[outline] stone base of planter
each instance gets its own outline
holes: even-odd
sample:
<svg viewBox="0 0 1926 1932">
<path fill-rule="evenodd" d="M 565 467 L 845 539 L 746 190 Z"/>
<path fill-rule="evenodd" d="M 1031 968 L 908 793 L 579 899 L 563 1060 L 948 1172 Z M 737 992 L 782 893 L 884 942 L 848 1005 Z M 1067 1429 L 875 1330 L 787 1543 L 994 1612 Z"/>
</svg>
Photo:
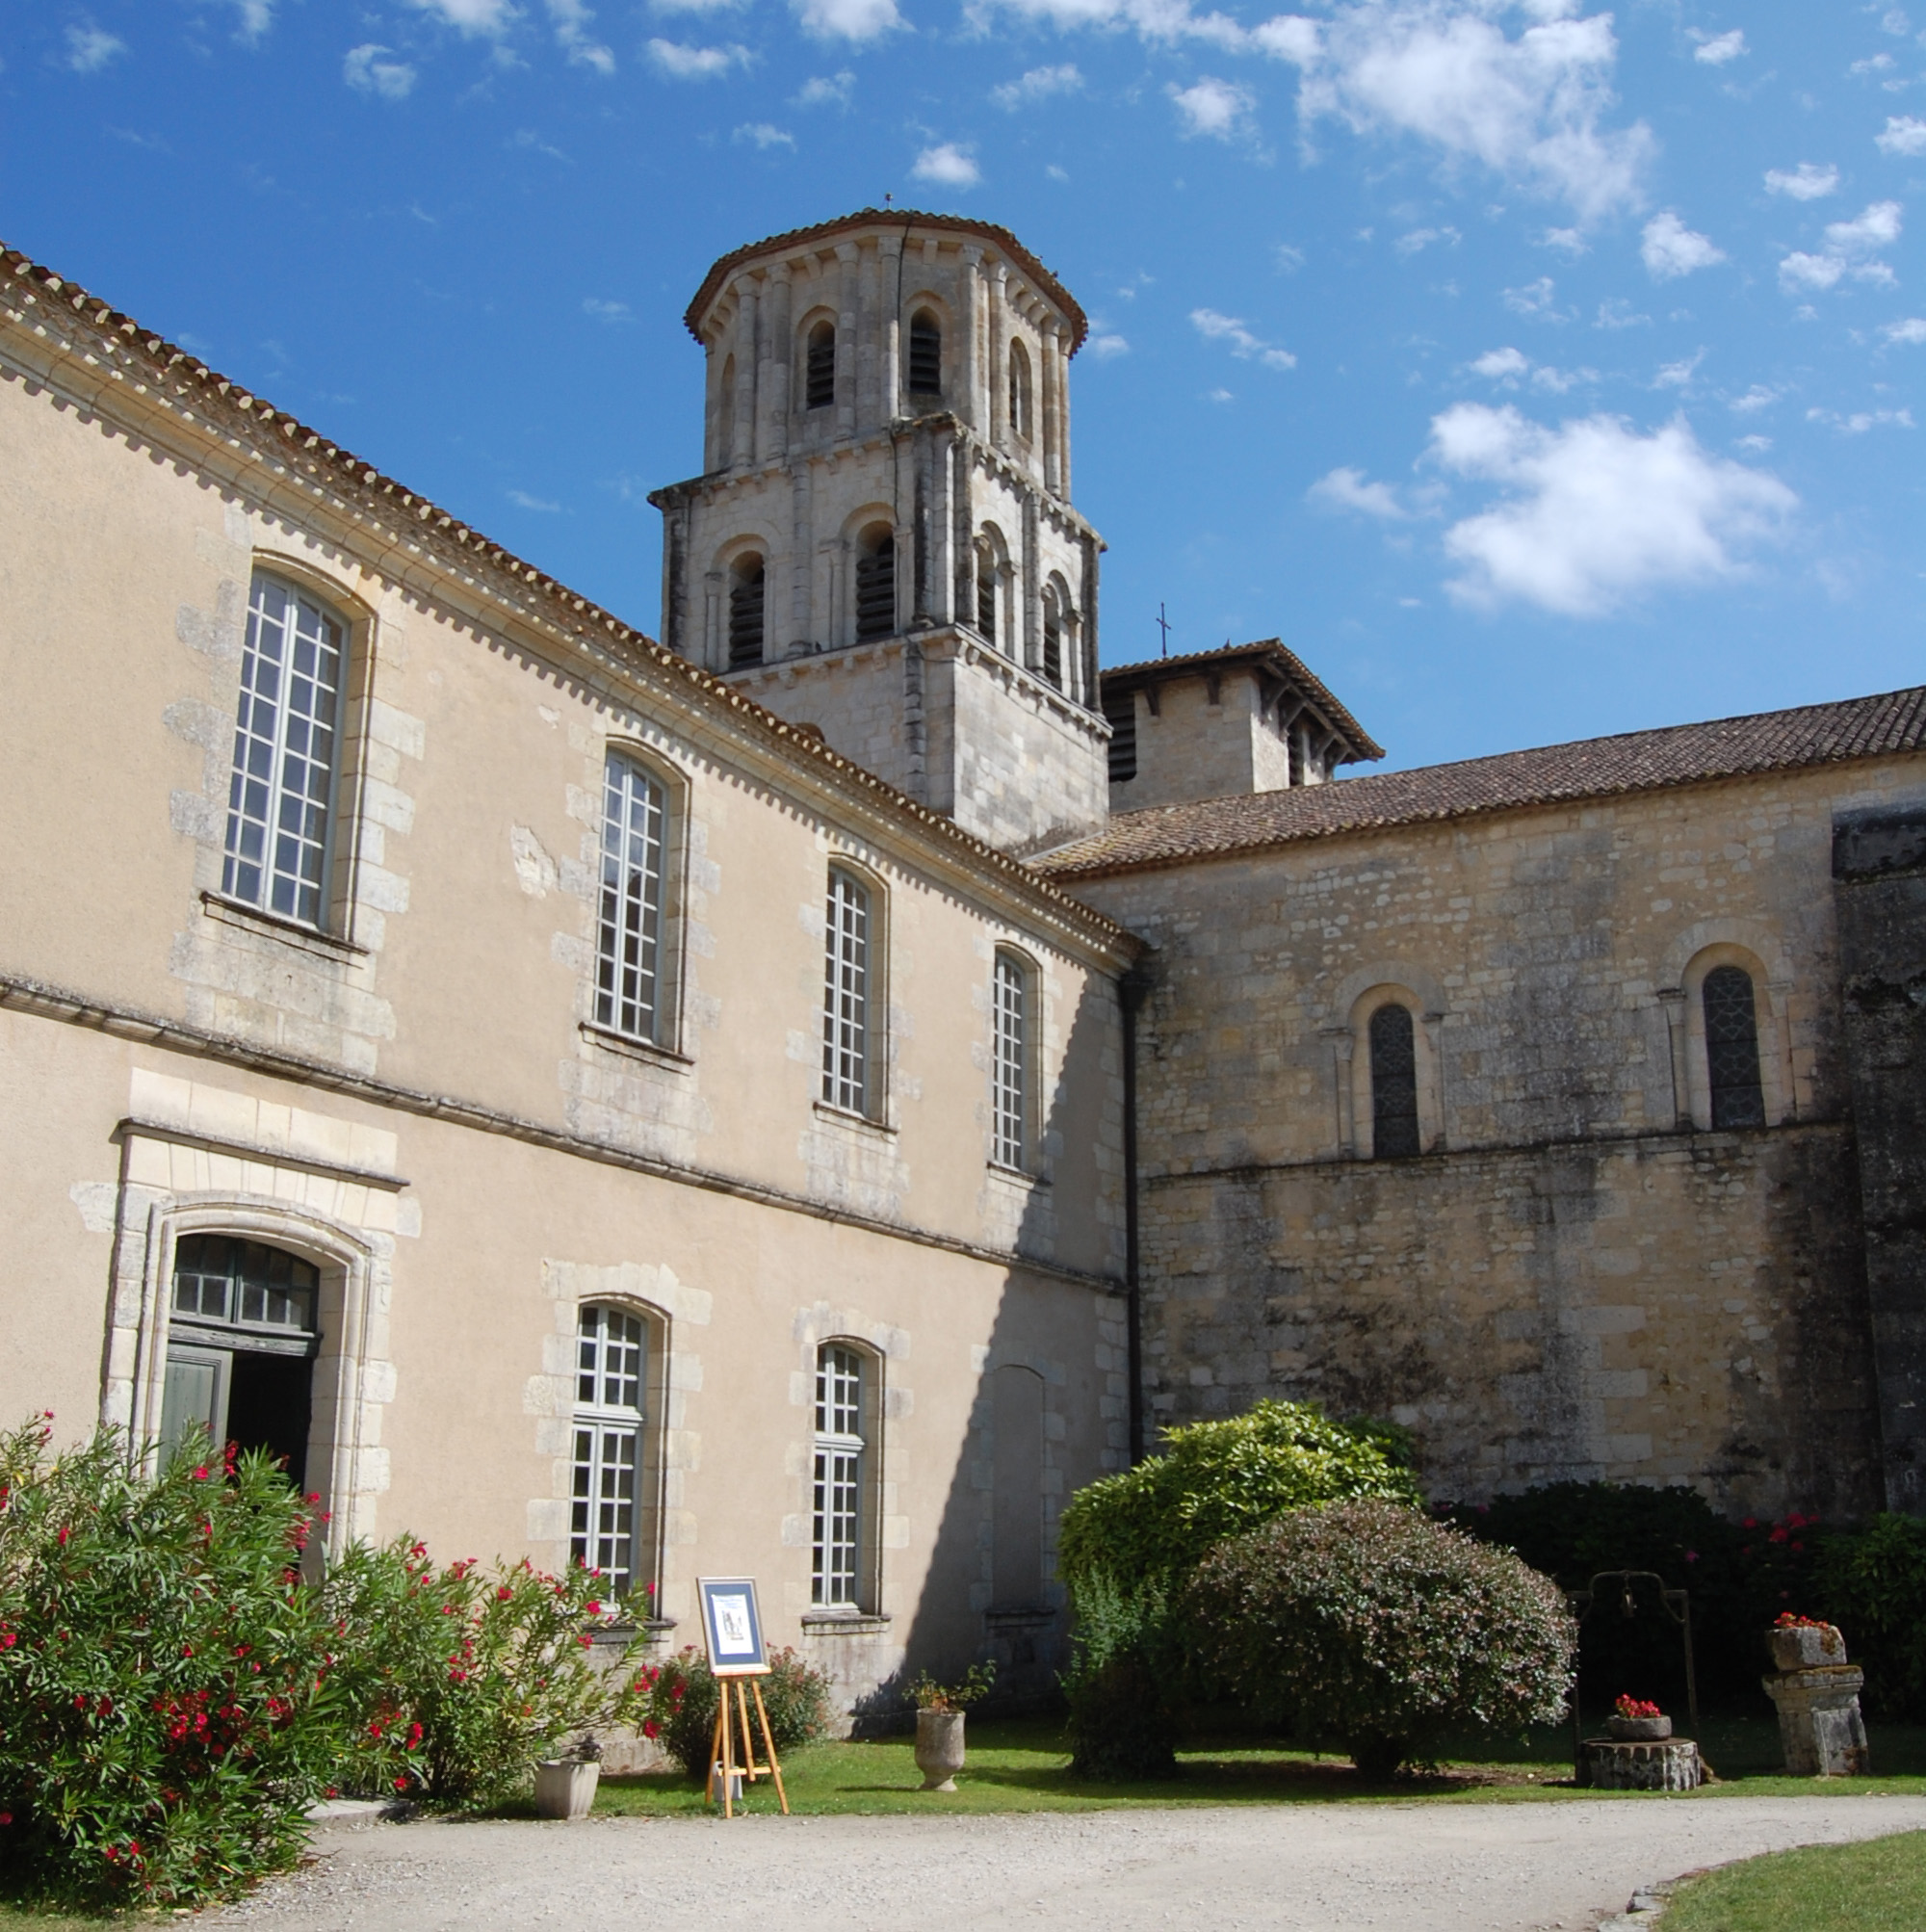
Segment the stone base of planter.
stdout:
<svg viewBox="0 0 1926 1932">
<path fill-rule="evenodd" d="M 915 1762 L 924 1778 L 924 1790 L 955 1791 L 954 1775 L 965 1763 L 965 1713 L 958 1711 L 946 1712 L 924 1709 L 918 1711 Z"/>
<path fill-rule="evenodd" d="M 601 1768 L 599 1762 L 560 1760 L 539 1762 L 536 1766 L 534 1797 L 537 1810 L 542 1816 L 576 1822 L 589 1815 L 596 1791 Z"/>
<path fill-rule="evenodd" d="M 1765 1690 L 1777 1707 L 1788 1775 L 1808 1777 L 1869 1774 L 1867 1739 L 1858 1700 L 1864 1674 L 1855 1665 L 1838 1663 L 1783 1672 L 1761 1680 Z"/>
<path fill-rule="evenodd" d="M 1592 1788 L 1633 1790 L 1690 1790 L 1703 1783 L 1703 1768 L 1695 1741 L 1687 1739 L 1671 1738 L 1659 1741 L 1621 1741 L 1610 1738 L 1584 1739 L 1577 1782 Z"/>
</svg>

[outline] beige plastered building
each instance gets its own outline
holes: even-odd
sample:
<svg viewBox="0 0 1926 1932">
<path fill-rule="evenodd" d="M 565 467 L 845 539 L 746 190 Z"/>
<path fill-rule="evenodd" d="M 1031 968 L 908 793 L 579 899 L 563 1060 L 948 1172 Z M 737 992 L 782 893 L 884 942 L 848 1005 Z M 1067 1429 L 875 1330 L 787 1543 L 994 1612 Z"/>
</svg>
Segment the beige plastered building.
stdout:
<svg viewBox="0 0 1926 1932">
<path fill-rule="evenodd" d="M 883 1708 L 903 1669 L 997 1658 L 1014 1693 L 1047 1691 L 1063 1639 L 1054 1531 L 1063 1500 L 1181 1421 L 1285 1394 L 1407 1422 L 1434 1492 L 1468 1497 L 1573 1475 L 1698 1483 L 1723 1507 L 1914 1505 L 1916 1023 L 1869 993 L 1916 972 L 1926 699 L 1918 692 L 1381 777 L 1339 776 L 1381 751 L 1329 690 L 1281 643 L 1099 672 L 1099 537 L 1070 503 L 1070 365 L 1086 325 L 1071 295 L 1008 232 L 976 221 L 870 210 L 724 256 L 688 310 L 707 364 L 702 474 L 666 487 L 663 641 L 656 642 L 43 267 L 0 255 L 0 1069 L 10 1275 L 0 1416 L 52 1409 L 66 1441 L 106 1420 L 156 1453 L 194 1421 L 283 1453 L 331 1513 L 329 1548 L 409 1530 L 441 1554 L 587 1560 L 650 1589 L 661 1642 L 693 1640 L 697 1575 L 756 1576 L 770 1632 L 831 1669 L 850 1709 Z M 1736 1026 L 1732 971 L 1750 987 L 1754 1071 L 1705 1029 Z"/>
</svg>

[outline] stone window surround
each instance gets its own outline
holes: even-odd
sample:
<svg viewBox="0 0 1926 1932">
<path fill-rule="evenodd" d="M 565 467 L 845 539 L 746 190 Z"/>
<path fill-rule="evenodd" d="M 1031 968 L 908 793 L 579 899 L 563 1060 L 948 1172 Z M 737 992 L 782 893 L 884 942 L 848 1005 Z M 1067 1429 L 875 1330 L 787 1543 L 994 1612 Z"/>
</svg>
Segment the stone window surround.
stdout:
<svg viewBox="0 0 1926 1932">
<path fill-rule="evenodd" d="M 1045 1057 L 1043 976 L 1039 961 L 1029 951 L 1008 939 L 1000 937 L 993 947 L 988 999 L 990 1100 L 988 1166 L 995 1175 L 1049 1186 L 1043 1152 L 1042 1067 Z M 1007 958 L 1022 975 L 1024 1033 L 1021 1067 L 1021 1127 L 1022 1163 L 1014 1166 L 998 1159 L 997 1047 L 1000 1036 L 998 964 Z"/>
<path fill-rule="evenodd" d="M 660 1617 L 664 1561 L 667 1426 L 671 1386 L 672 1324 L 668 1312 L 634 1294 L 617 1290 L 612 1292 L 595 1292 L 568 1304 L 576 1323 L 575 1340 L 578 1346 L 581 1313 L 593 1306 L 636 1318 L 644 1330 L 643 1381 L 636 1475 L 636 1520 L 633 1527 L 632 1565 L 635 1586 L 651 1585 L 651 1613 Z M 573 1377 L 579 1370 L 579 1358 L 571 1363 L 567 1423 L 570 1436 L 566 1491 L 573 1504 L 573 1436 L 581 1405 Z"/>
<path fill-rule="evenodd" d="M 895 1029 L 889 1024 L 895 979 L 890 966 L 893 927 L 891 894 L 883 874 L 839 846 L 830 846 L 814 922 L 826 961 L 828 944 L 826 905 L 832 875 L 842 872 L 867 892 L 865 1049 L 866 1096 L 863 1110 L 856 1113 L 823 1096 L 820 1061 L 814 1095 L 815 1115 L 850 1127 L 895 1134 L 894 1088 Z M 820 1057 L 828 1016 L 827 1007 L 818 1006 L 817 1049 Z"/>
<path fill-rule="evenodd" d="M 1753 979 L 1760 1079 L 1766 1124 L 1771 1127 L 1796 1122 L 1799 1116 L 1792 1050 L 1790 1004 L 1795 982 L 1783 948 L 1745 922 L 1710 921 L 1693 927 L 1676 942 L 1666 959 L 1667 973 L 1655 995 L 1666 1017 L 1672 1063 L 1674 1106 L 1679 1129 L 1712 1132 L 1710 1081 L 1705 1029 L 1703 988 L 1705 976 L 1719 965 L 1735 965 Z"/>
<path fill-rule="evenodd" d="M 131 1442 L 147 1455 L 159 1431 L 170 1323 L 173 1259 L 180 1239 L 196 1234 L 241 1235 L 299 1255 L 321 1270 L 318 1325 L 323 1345 L 314 1365 L 315 1394 L 308 1483 L 330 1517 L 319 1546 L 330 1557 L 376 1534 L 376 1499 L 387 1486 L 386 1452 L 379 1448 L 382 1411 L 394 1394 L 394 1369 L 386 1359 L 392 1238 L 268 1193 L 221 1189 L 172 1191 L 139 1178 L 153 1162 L 143 1160 L 143 1142 L 165 1161 L 169 1147 L 195 1148 L 242 1161 L 271 1185 L 291 1183 L 305 1192 L 357 1188 L 396 1192 L 407 1185 L 398 1179 L 227 1143 L 130 1118 L 120 1126 L 123 1156 L 115 1242 L 115 1292 L 101 1420 L 127 1427 Z M 318 1468 L 311 1449 L 325 1451 Z"/>
<path fill-rule="evenodd" d="M 1340 1158 L 1369 1161 L 1373 1156 L 1373 1110 L 1368 1028 L 1372 1013 L 1384 1004 L 1403 1004 L 1413 1012 L 1420 1154 L 1443 1151 L 1446 1144 L 1444 1060 L 1440 1034 L 1447 1012 L 1444 988 L 1432 974 L 1404 962 L 1386 962 L 1355 971 L 1339 986 L 1329 1008 L 1344 1017 L 1321 1031 L 1332 1043 Z"/>
</svg>

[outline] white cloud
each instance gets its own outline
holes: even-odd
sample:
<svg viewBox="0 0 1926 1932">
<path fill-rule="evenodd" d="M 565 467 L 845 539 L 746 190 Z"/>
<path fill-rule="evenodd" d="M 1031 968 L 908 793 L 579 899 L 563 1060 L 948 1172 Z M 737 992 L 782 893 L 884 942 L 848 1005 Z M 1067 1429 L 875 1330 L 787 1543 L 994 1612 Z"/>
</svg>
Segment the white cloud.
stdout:
<svg viewBox="0 0 1926 1932">
<path fill-rule="evenodd" d="M 1909 318 L 1902 321 L 1887 325 L 1881 329 L 1881 333 L 1888 343 L 1915 345 L 1926 344 L 1926 318 Z"/>
<path fill-rule="evenodd" d="M 1308 259 L 1303 250 L 1291 245 L 1281 244 L 1274 249 L 1274 260 L 1277 267 L 1282 273 L 1293 274 L 1305 267 Z"/>
<path fill-rule="evenodd" d="M 1528 379 L 1532 387 L 1560 395 L 1582 383 L 1597 382 L 1598 371 L 1584 367 L 1566 372 L 1550 365 L 1536 365 L 1522 352 L 1512 346 L 1485 352 L 1468 366 L 1471 372 L 1514 390 Z"/>
<path fill-rule="evenodd" d="M 1190 88 L 1179 90 L 1173 82 L 1166 90 L 1184 120 L 1184 133 L 1189 137 L 1205 136 L 1229 141 L 1244 131 L 1256 98 L 1247 89 L 1213 77 L 1204 76 Z"/>
<path fill-rule="evenodd" d="M 844 70 L 831 77 L 811 77 L 795 96 L 793 104 L 807 107 L 832 104 L 846 109 L 851 100 L 855 80 L 853 72 Z"/>
<path fill-rule="evenodd" d="M 1903 210 L 1899 201 L 1887 200 L 1870 204 L 1858 218 L 1829 224 L 1824 232 L 1831 250 L 1850 255 L 1870 252 L 1898 239 L 1903 225 Z"/>
<path fill-rule="evenodd" d="M 1128 353 L 1131 347 L 1127 339 L 1119 333 L 1099 331 L 1092 334 L 1088 341 L 1089 352 L 1099 359 L 1106 360 Z"/>
<path fill-rule="evenodd" d="M 1773 438 L 1760 434 L 1750 434 L 1738 439 L 1735 447 L 1759 454 L 1769 451 L 1773 446 Z"/>
<path fill-rule="evenodd" d="M 66 52 L 64 64 L 70 71 L 82 74 L 97 72 L 127 51 L 126 43 L 115 35 L 87 22 L 83 25 L 69 25 L 65 30 Z"/>
<path fill-rule="evenodd" d="M 1083 85 L 1082 75 L 1074 64 L 1042 66 L 1028 70 L 1018 80 L 1001 85 L 992 91 L 990 99 L 1008 112 L 1053 95 L 1080 91 Z"/>
<path fill-rule="evenodd" d="M 1673 387 L 1684 389 L 1689 386 L 1707 351 L 1702 348 L 1690 357 L 1661 365 L 1653 379 L 1653 388 Z"/>
<path fill-rule="evenodd" d="M 1892 7 L 1884 14 L 1881 24 L 1884 31 L 1890 35 L 1903 38 L 1912 32 L 1910 19 L 1902 8 Z"/>
<path fill-rule="evenodd" d="M 1396 252 L 1401 256 L 1408 257 L 1418 252 L 1431 244 L 1441 242 L 1455 248 L 1463 241 L 1458 228 L 1449 225 L 1440 228 L 1426 227 L 1413 230 L 1399 238 L 1393 245 Z"/>
<path fill-rule="evenodd" d="M 659 13 L 689 13 L 702 14 L 735 10 L 744 4 L 744 0 L 651 0 L 652 11 Z"/>
<path fill-rule="evenodd" d="M 592 38 L 590 31 L 595 15 L 582 0 L 547 0 L 547 8 L 558 40 L 572 65 L 586 65 L 605 75 L 613 74 L 616 65 L 612 50 Z"/>
<path fill-rule="evenodd" d="M 1518 380 L 1529 371 L 1531 360 L 1516 348 L 1506 347 L 1487 352 L 1470 364 L 1471 372 L 1494 380 Z"/>
<path fill-rule="evenodd" d="M 415 84 L 416 71 L 413 65 L 389 57 L 391 50 L 376 43 L 364 43 L 349 51 L 344 63 L 344 79 L 357 91 L 390 100 L 400 100 L 407 95 Z"/>
<path fill-rule="evenodd" d="M 720 77 L 736 65 L 747 65 L 751 59 L 749 49 L 738 44 L 715 47 L 694 47 L 656 38 L 647 41 L 647 51 L 661 72 L 671 78 L 683 80 L 703 80 Z"/>
<path fill-rule="evenodd" d="M 970 187 L 977 184 L 982 176 L 969 145 L 947 143 L 925 148 L 919 153 L 911 170 L 913 178 L 950 187 Z"/>
<path fill-rule="evenodd" d="M 1557 248 L 1576 258 L 1589 252 L 1589 246 L 1581 231 L 1574 227 L 1553 227 L 1546 230 L 1542 238 L 1543 245 Z"/>
<path fill-rule="evenodd" d="M 480 35 L 493 37 L 503 34 L 515 16 L 516 11 L 508 0 L 407 0 L 415 10 L 432 13 L 468 36 Z"/>
<path fill-rule="evenodd" d="M 1751 414 L 1773 405 L 1779 398 L 1779 390 L 1754 383 L 1742 396 L 1731 401 L 1730 406 L 1734 413 Z"/>
<path fill-rule="evenodd" d="M 558 502 L 540 499 L 519 489 L 509 489 L 507 493 L 508 500 L 521 509 L 543 513 L 559 513 L 563 507 Z"/>
<path fill-rule="evenodd" d="M 1784 195 L 1801 201 L 1822 198 L 1835 192 L 1839 184 L 1839 170 L 1835 166 L 1821 167 L 1803 161 L 1791 173 L 1777 170 L 1767 170 L 1763 178 L 1767 192 Z"/>
<path fill-rule="evenodd" d="M 1444 535 L 1445 549 L 1465 569 L 1447 587 L 1462 602 L 1485 607 L 1515 598 L 1570 615 L 1599 615 L 1647 588 L 1731 578 L 1743 569 L 1734 548 L 1774 533 L 1798 506 L 1795 494 L 1776 478 L 1705 452 L 1681 417 L 1647 436 L 1614 416 L 1599 415 L 1546 429 L 1513 408 L 1461 403 L 1434 419 L 1431 456 L 1459 476 L 1497 483 L 1510 492 L 1496 508 L 1456 523 Z"/>
<path fill-rule="evenodd" d="M 806 31 L 823 39 L 843 39 L 859 43 L 872 39 L 903 24 L 894 0 L 792 0 L 792 5 Z"/>
<path fill-rule="evenodd" d="M 1885 130 L 1875 138 L 1875 144 L 1887 155 L 1917 156 L 1926 152 L 1926 121 L 1913 117 L 1894 117 L 1887 118 Z"/>
<path fill-rule="evenodd" d="M 1784 257 L 1778 268 L 1782 287 L 1789 292 L 1798 288 L 1830 289 L 1842 277 L 1846 268 L 1844 261 L 1835 255 L 1819 255 L 1805 251 L 1795 251 Z"/>
<path fill-rule="evenodd" d="M 1268 368 L 1287 370 L 1295 367 L 1297 358 L 1288 350 L 1265 343 L 1247 328 L 1241 319 L 1229 316 L 1208 307 L 1191 310 L 1190 321 L 1206 340 L 1225 342 L 1240 359 L 1255 360 Z"/>
<path fill-rule="evenodd" d="M 1353 467 L 1338 467 L 1314 482 L 1307 491 L 1307 499 L 1386 520 L 1405 520 L 1410 514 L 1398 501 L 1392 487 L 1383 482 L 1367 482 L 1363 471 Z"/>
<path fill-rule="evenodd" d="M 1205 400 L 1217 404 L 1226 404 L 1235 400 L 1235 393 L 1220 387 L 1206 392 Z"/>
<path fill-rule="evenodd" d="M 1511 39 L 1494 15 L 1511 11 L 1506 0 L 1352 0 L 1324 26 L 1287 16 L 1252 37 L 1266 50 L 1301 68 L 1299 109 L 1307 125 L 1325 116 L 1340 119 L 1360 134 L 1392 131 L 1417 135 L 1455 161 L 1472 161 L 1566 201 L 1587 220 L 1636 202 L 1654 140 L 1643 122 L 1611 131 L 1601 124 L 1614 101 L 1609 83 L 1618 51 L 1608 12 L 1575 19 L 1576 0 L 1526 0 L 1535 22 Z"/>
<path fill-rule="evenodd" d="M 1836 412 L 1817 407 L 1807 410 L 1807 420 L 1831 424 L 1846 434 L 1861 435 L 1872 428 L 1889 425 L 1911 429 L 1915 426 L 1910 409 L 1863 411 L 1842 416 Z"/>
<path fill-rule="evenodd" d="M 1632 310 L 1628 300 L 1623 298 L 1610 298 L 1600 304 L 1594 326 L 1600 329 L 1614 330 L 1651 325 L 1652 316 Z"/>
<path fill-rule="evenodd" d="M 584 300 L 583 313 L 611 326 L 630 323 L 634 318 L 628 303 L 590 297 Z"/>
<path fill-rule="evenodd" d="M 1502 292 L 1505 304 L 1516 313 L 1531 318 L 1560 321 L 1568 319 L 1556 312 L 1554 304 L 1555 285 L 1549 275 L 1518 288 L 1508 288 Z"/>
<path fill-rule="evenodd" d="M 238 13 L 237 36 L 243 41 L 250 44 L 260 39 L 272 26 L 273 0 L 231 0 Z"/>
<path fill-rule="evenodd" d="M 1852 63 L 1848 70 L 1854 77 L 1887 72 L 1893 69 L 1896 64 L 1890 54 L 1883 52 L 1870 58 Z"/>
<path fill-rule="evenodd" d="M 1642 233 L 1641 258 L 1654 280 L 1677 278 L 1727 260 L 1726 255 L 1706 236 L 1688 229 L 1675 212 L 1667 210 L 1648 222 Z"/>
<path fill-rule="evenodd" d="M 1694 58 L 1698 62 L 1713 65 L 1721 65 L 1749 53 L 1743 30 L 1734 29 L 1722 35 L 1707 37 L 1695 32 L 1693 38 L 1699 41 Z"/>
<path fill-rule="evenodd" d="M 739 125 L 734 129 L 732 139 L 738 143 L 748 143 L 763 150 L 785 146 L 794 151 L 796 146 L 795 139 L 791 133 L 769 122 L 755 122 Z"/>
</svg>

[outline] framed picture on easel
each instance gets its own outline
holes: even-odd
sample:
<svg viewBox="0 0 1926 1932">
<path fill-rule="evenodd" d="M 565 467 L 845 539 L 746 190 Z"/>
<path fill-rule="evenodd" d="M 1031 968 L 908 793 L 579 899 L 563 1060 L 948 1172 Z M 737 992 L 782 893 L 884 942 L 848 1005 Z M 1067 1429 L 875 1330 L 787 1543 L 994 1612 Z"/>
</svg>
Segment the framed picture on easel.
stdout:
<svg viewBox="0 0 1926 1932">
<path fill-rule="evenodd" d="M 758 1680 L 770 1671 L 753 1579 L 697 1578 L 697 1588 L 711 1673 L 718 1682 L 719 1700 L 712 1742 L 712 1799 L 718 1795 L 726 1817 L 735 1815 L 739 1776 L 736 1749 L 739 1734 L 742 1750 L 740 1776 L 751 1782 L 771 1775 L 783 1814 L 789 1810 L 772 1734 Z M 764 1750 L 764 1762 L 758 1764 L 750 1719 L 751 1698 Z"/>
<path fill-rule="evenodd" d="M 720 1678 L 765 1675 L 769 1671 L 754 1580 L 743 1578 L 715 1579 L 697 1579 L 704 1632 L 712 1675 Z"/>
</svg>

